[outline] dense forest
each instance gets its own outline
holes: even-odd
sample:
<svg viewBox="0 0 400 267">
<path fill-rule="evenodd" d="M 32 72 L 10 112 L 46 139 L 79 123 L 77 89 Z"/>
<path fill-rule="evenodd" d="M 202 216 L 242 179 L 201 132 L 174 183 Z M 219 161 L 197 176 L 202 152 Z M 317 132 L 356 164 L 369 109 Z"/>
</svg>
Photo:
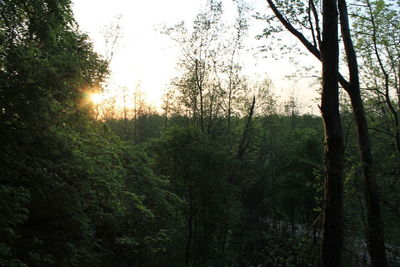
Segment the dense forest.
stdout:
<svg viewBox="0 0 400 267">
<path fill-rule="evenodd" d="M 163 108 L 153 109 L 136 95 L 124 95 L 124 102 L 134 101 L 134 106 L 119 109 L 112 103 L 101 105 L 92 101 L 90 95 L 102 91 L 107 81 L 111 59 L 96 53 L 88 36 L 80 31 L 72 12 L 70 0 L 1 0 L 0 8 L 0 266 L 304 266 L 400 266 L 400 1 L 376 0 L 347 1 L 343 0 L 265 1 L 272 13 L 264 16 L 257 14 L 242 1 L 236 1 L 237 15 L 230 25 L 222 23 L 223 1 L 211 1 L 194 19 L 192 25 L 179 24 L 165 27 L 162 32 L 182 48 L 178 71 L 165 94 Z M 268 42 L 282 34 L 289 35 L 321 62 L 319 114 L 304 114 L 297 95 L 278 101 L 279 84 L 274 84 L 266 77 L 257 83 L 243 75 L 240 57 L 248 27 L 247 18 L 254 15 L 266 28 L 258 37 Z M 282 46 L 283 53 L 298 53 L 293 47 Z M 266 46 L 262 53 L 273 53 Z"/>
</svg>

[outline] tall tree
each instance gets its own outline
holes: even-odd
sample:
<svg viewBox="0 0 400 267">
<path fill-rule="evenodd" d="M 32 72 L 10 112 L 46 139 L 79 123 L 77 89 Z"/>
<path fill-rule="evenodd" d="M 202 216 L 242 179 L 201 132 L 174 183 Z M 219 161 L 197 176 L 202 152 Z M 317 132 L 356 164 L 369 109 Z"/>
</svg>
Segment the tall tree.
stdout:
<svg viewBox="0 0 400 267">
<path fill-rule="evenodd" d="M 338 76 L 338 59 L 339 54 L 338 39 L 338 13 L 336 0 L 323 0 L 323 24 L 321 50 L 322 72 L 322 88 L 321 111 L 324 122 L 325 144 L 324 159 L 325 171 L 326 173 L 323 216 L 323 232 L 321 248 L 321 266 L 342 266 L 343 234 L 343 152 L 344 154 L 342 127 L 339 111 Z"/>
<path fill-rule="evenodd" d="M 369 89 L 383 111 L 388 113 L 388 120 L 383 122 L 384 128 L 389 130 L 388 135 L 393 137 L 397 157 L 399 160 L 400 150 L 400 116 L 399 112 L 400 102 L 400 63 L 399 65 L 400 52 L 398 48 L 398 43 L 400 39 L 400 3 L 395 3 L 392 1 L 376 1 L 364 0 L 362 5 L 357 6 L 353 12 L 354 22 L 354 26 L 356 30 L 355 40 L 362 63 L 360 68 L 362 78 L 363 86 Z"/>
<path fill-rule="evenodd" d="M 183 23 L 170 28 L 165 31 L 182 49 L 179 65 L 182 75 L 174 79 L 168 96 L 173 97 L 176 101 L 165 103 L 169 110 L 179 110 L 181 114 L 188 114 L 204 133 L 212 133 L 222 122 L 226 128 L 227 140 L 231 147 L 233 143 L 231 135 L 233 118 L 239 112 L 239 107 L 243 106 L 243 96 L 247 88 L 245 79 L 241 73 L 240 54 L 244 47 L 243 40 L 248 26 L 246 17 L 247 7 L 243 2 L 238 4 L 236 21 L 231 24 L 223 21 L 223 7 L 221 1 L 208 1 L 207 9 L 196 16 L 192 29 L 188 29 Z M 248 106 L 252 98 L 248 97 Z M 243 114 L 247 112 L 247 105 L 246 110 Z"/>
<path fill-rule="evenodd" d="M 349 69 L 350 81 L 347 81 L 339 72 L 338 76 L 339 82 L 349 95 L 351 100 L 353 110 L 357 124 L 358 140 L 365 187 L 365 198 L 367 203 L 368 215 L 368 232 L 367 236 L 372 263 L 376 266 L 386 266 L 386 260 L 383 230 L 376 180 L 373 168 L 372 155 L 366 118 L 360 91 L 358 72 L 358 67 L 355 50 L 354 50 L 351 37 L 346 4 L 346 0 L 339 0 L 338 5 L 340 16 L 340 26 L 347 58 L 347 65 Z M 273 0 L 267 0 L 275 15 L 286 29 L 292 33 L 304 46 L 309 52 L 322 61 L 322 44 L 319 13 L 318 12 L 316 2 L 312 1 L 308 1 L 308 6 L 301 2 L 296 4 L 300 5 L 299 11 L 300 15 L 304 14 L 304 5 L 309 7 L 305 9 L 307 14 L 303 20 L 285 16 L 282 10 L 281 12 Z M 294 26 L 297 23 L 310 31 L 309 38 Z M 286 8 L 288 12 L 292 10 L 291 14 L 297 14 L 292 8 L 281 4 L 282 1 L 275 1 Z"/>
<path fill-rule="evenodd" d="M 384 239 L 384 232 L 380 208 L 379 198 L 373 164 L 372 154 L 368 126 L 360 90 L 359 72 L 356 53 L 353 45 L 350 30 L 346 0 L 338 0 L 339 7 L 341 31 L 344 45 L 349 73 L 349 83 L 341 79 L 341 83 L 343 87 L 349 94 L 354 115 L 356 120 L 361 162 L 364 179 L 365 189 L 365 194 L 367 209 L 367 219 L 368 223 L 367 234 L 368 245 L 372 266 L 387 266 Z"/>
</svg>

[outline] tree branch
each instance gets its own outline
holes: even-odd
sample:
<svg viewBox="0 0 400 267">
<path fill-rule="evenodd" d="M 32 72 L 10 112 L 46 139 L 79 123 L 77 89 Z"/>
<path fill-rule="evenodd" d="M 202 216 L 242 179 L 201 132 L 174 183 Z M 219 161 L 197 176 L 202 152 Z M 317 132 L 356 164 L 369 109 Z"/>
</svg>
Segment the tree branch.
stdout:
<svg viewBox="0 0 400 267">
<path fill-rule="evenodd" d="M 273 1 L 271 0 L 267 0 L 268 3 L 275 15 L 287 30 L 300 40 L 301 42 L 307 49 L 311 53 L 319 59 L 321 58 L 320 52 L 317 47 L 316 47 L 301 33 L 297 30 L 286 20 L 282 14 L 277 8 Z"/>
</svg>

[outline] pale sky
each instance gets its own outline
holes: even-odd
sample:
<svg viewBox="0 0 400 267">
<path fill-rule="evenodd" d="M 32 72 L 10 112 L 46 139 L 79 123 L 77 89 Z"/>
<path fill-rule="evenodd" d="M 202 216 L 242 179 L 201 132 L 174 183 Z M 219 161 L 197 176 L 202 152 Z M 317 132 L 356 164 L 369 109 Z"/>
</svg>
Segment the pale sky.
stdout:
<svg viewBox="0 0 400 267">
<path fill-rule="evenodd" d="M 180 22 L 190 23 L 206 1 L 204 0 L 81 0 L 73 0 L 73 9 L 75 17 L 82 31 L 88 33 L 94 44 L 96 51 L 105 54 L 104 37 L 104 28 L 114 22 L 118 16 L 122 16 L 119 21 L 121 28 L 121 36 L 110 66 L 111 72 L 107 90 L 118 91 L 120 87 L 134 88 L 140 82 L 141 90 L 145 92 L 147 101 L 158 107 L 162 104 L 161 98 L 171 79 L 175 76 L 177 59 L 179 55 L 179 51 L 169 37 L 161 34 L 156 30 L 157 26 L 162 25 L 171 26 Z M 295 90 L 295 94 L 306 112 L 315 111 L 316 105 L 310 100 L 316 97 L 315 89 L 310 89 L 307 81 L 290 82 L 284 77 L 295 71 L 296 67 L 287 60 L 264 59 L 261 54 L 256 58 L 247 55 L 245 69 L 246 74 L 253 78 L 258 77 L 265 77 L 266 73 L 273 81 L 276 94 L 286 98 L 291 91 Z M 262 45 L 265 40 L 255 41 L 255 35 L 261 33 L 263 25 L 258 22 L 253 25 L 249 31 L 248 43 L 255 47 Z M 259 12 L 263 12 L 268 9 L 266 2 L 261 0 L 251 0 Z M 232 0 L 222 1 L 227 11 L 232 4 Z M 292 37 L 288 35 L 288 40 L 295 41 Z M 309 64 L 316 64 L 312 58 Z M 312 109 L 307 108 L 312 104 Z"/>
</svg>

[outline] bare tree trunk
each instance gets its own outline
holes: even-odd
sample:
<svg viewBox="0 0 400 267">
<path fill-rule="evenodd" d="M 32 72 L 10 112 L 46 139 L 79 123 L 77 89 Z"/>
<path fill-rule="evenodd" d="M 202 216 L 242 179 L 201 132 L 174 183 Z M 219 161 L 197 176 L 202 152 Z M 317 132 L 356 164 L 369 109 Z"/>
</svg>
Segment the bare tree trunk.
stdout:
<svg viewBox="0 0 400 267">
<path fill-rule="evenodd" d="M 185 253 L 185 266 L 187 267 L 189 266 L 190 258 L 190 249 L 192 240 L 193 232 L 193 217 L 190 213 L 188 220 L 188 236 L 186 244 Z"/>
<path fill-rule="evenodd" d="M 243 160 L 242 159 L 248 147 L 250 140 L 250 132 L 252 120 L 254 112 L 255 105 L 256 99 L 254 95 L 252 101 L 252 102 L 247 120 L 242 136 L 241 141 L 238 148 L 236 156 L 236 162 L 233 166 L 228 180 L 229 180 L 230 183 L 234 183 L 237 167 L 236 163 L 237 163 Z"/>
<path fill-rule="evenodd" d="M 359 73 L 357 59 L 350 33 L 347 8 L 345 0 L 339 0 L 338 3 L 340 15 L 340 19 L 341 31 L 347 59 L 350 77 L 350 83 L 343 84 L 350 97 L 353 111 L 357 124 L 358 139 L 364 182 L 368 224 L 367 231 L 368 248 L 371 259 L 371 263 L 373 267 L 387 267 L 384 237 L 384 232 L 382 220 L 377 186 L 374 172 L 372 155 L 369 135 L 368 126 L 360 91 Z"/>
<path fill-rule="evenodd" d="M 343 140 L 341 121 L 339 111 L 338 80 L 338 17 L 336 0 L 323 0 L 323 37 L 321 50 L 322 68 L 322 91 L 321 110 L 324 123 L 325 142 L 324 161 L 326 174 L 324 202 L 323 227 L 323 232 L 321 248 L 321 266 L 325 267 L 327 266 L 338 267 L 342 266 L 343 234 Z"/>
<path fill-rule="evenodd" d="M 126 98 L 126 89 L 124 86 L 123 91 L 123 106 L 124 122 L 124 134 L 125 140 L 128 140 L 128 126 L 127 115 Z"/>
<path fill-rule="evenodd" d="M 200 100 L 200 122 L 201 132 L 204 133 L 204 94 L 203 90 L 204 70 L 204 65 L 205 63 L 195 59 L 195 80 L 197 89 L 199 94 Z"/>
<path fill-rule="evenodd" d="M 369 138 L 368 127 L 361 99 L 360 92 L 355 90 L 355 88 L 351 85 L 349 93 L 355 116 L 357 123 L 358 138 L 360 153 L 362 170 L 363 172 L 365 196 L 367 215 L 367 223 L 366 232 L 368 244 L 368 250 L 371 257 L 371 266 L 376 267 L 387 266 L 384 236 L 384 232 L 383 223 L 381 215 L 379 194 L 374 171 L 371 148 Z"/>
<path fill-rule="evenodd" d="M 387 267 L 384 237 L 384 232 L 380 209 L 379 196 L 374 172 L 373 171 L 373 162 L 369 139 L 368 128 L 359 92 L 351 91 L 351 101 L 357 122 L 359 144 L 362 168 L 364 179 L 364 185 L 367 213 L 367 232 L 368 248 L 371 259 L 371 267 Z"/>
<path fill-rule="evenodd" d="M 373 170 L 373 163 L 367 122 L 360 92 L 358 66 L 355 51 L 351 39 L 346 4 L 346 0 L 338 0 L 342 34 L 350 75 L 350 82 L 346 81 L 339 72 L 339 80 L 343 88 L 348 92 L 357 124 L 359 146 L 365 186 L 365 191 L 368 214 L 368 245 L 372 266 L 387 266 L 385 253 L 383 225 L 380 210 L 378 192 L 375 176 Z M 318 22 L 316 25 L 317 36 L 313 36 L 314 43 L 309 42 L 302 33 L 295 28 L 279 11 L 272 0 L 267 0 L 268 3 L 275 15 L 288 31 L 292 33 L 307 49 L 312 54 L 324 63 L 324 50 L 329 54 L 330 49 L 326 47 L 327 45 L 325 26 L 326 12 L 331 11 L 325 7 L 325 0 L 323 13 L 324 19 L 324 41 L 321 47 L 321 53 L 318 49 L 319 41 L 319 37 Z M 316 21 L 318 21 L 318 14 L 315 8 L 314 2 L 311 0 L 310 4 Z M 337 11 L 334 1 L 329 1 L 333 11 Z M 321 108 L 325 123 L 325 128 L 327 128 L 323 108 Z M 337 16 L 334 22 L 333 19 L 330 23 L 337 23 Z M 327 130 L 325 130 L 326 137 L 327 139 Z M 400 130 L 396 134 L 400 135 Z M 333 64 L 331 70 L 333 72 Z M 400 152 L 400 144 L 398 149 Z M 334 264 L 328 266 L 335 266 Z"/>
</svg>

